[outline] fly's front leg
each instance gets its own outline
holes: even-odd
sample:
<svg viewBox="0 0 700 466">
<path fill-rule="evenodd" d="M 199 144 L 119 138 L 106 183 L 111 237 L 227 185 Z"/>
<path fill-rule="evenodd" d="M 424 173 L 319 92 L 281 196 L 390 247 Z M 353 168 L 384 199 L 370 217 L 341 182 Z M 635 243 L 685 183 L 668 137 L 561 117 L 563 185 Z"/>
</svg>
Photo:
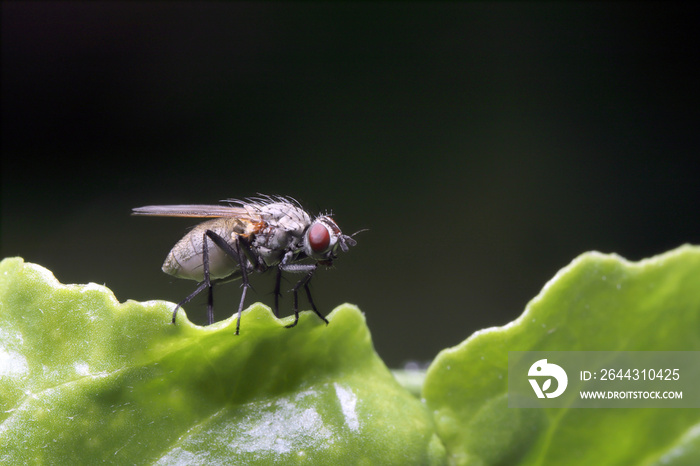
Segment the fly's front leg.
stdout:
<svg viewBox="0 0 700 466">
<path fill-rule="evenodd" d="M 312 298 L 311 291 L 310 293 L 309 283 L 312 276 L 316 269 L 310 272 L 304 284 L 304 288 L 306 292 L 307 298 L 313 309 L 316 314 L 328 325 L 329 323 L 327 319 L 319 312 Z"/>
<path fill-rule="evenodd" d="M 291 265 L 279 266 L 283 270 L 293 272 L 307 272 L 306 276 L 301 279 L 293 288 L 293 293 L 295 321 L 291 324 L 285 327 L 290 328 L 296 326 L 299 318 L 298 301 L 298 290 L 303 286 L 306 292 L 307 297 L 315 313 L 328 325 L 328 320 L 319 312 L 314 303 L 310 292 L 309 283 L 313 275 L 317 268 L 317 264 L 311 265 Z"/>
<path fill-rule="evenodd" d="M 246 252 L 254 256 L 246 240 L 240 236 L 235 237 L 236 247 L 235 249 L 219 235 L 208 229 L 205 233 L 214 243 L 237 262 L 241 271 L 242 285 L 243 289 L 241 299 L 238 310 L 237 317 L 236 335 L 239 335 L 242 310 L 247 292 L 250 287 L 248 276 Z M 205 242 L 205 251 L 206 249 L 206 240 Z"/>
</svg>

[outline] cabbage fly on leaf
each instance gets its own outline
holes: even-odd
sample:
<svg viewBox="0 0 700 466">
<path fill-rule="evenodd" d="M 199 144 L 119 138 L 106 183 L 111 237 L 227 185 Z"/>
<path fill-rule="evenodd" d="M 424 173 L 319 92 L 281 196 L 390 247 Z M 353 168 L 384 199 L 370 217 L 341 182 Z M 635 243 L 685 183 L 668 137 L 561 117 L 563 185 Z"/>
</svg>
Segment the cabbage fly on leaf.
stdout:
<svg viewBox="0 0 700 466">
<path fill-rule="evenodd" d="M 331 266 L 340 251 L 345 252 L 357 243 L 351 236 L 344 235 L 333 219 L 328 214 L 313 218 L 292 198 L 277 196 L 263 196 L 241 200 L 227 200 L 228 205 L 158 205 L 133 208 L 132 215 L 179 217 L 212 218 L 191 229 L 170 251 L 162 267 L 164 272 L 174 276 L 199 281 L 198 287 L 174 308 L 172 320 L 174 325 L 178 309 L 204 290 L 208 290 L 207 316 L 209 325 L 214 322 L 213 309 L 213 285 L 238 279 L 242 280 L 242 294 L 238 310 L 236 336 L 240 329 L 240 320 L 247 290 L 250 286 L 248 275 L 254 272 L 262 273 L 270 269 L 276 269 L 274 313 L 279 317 L 278 308 L 282 272 L 303 273 L 304 277 L 299 280 L 292 289 L 295 321 L 286 327 L 294 327 L 298 321 L 298 291 L 303 287 L 314 312 L 328 325 L 327 320 L 318 310 L 312 298 L 309 283 L 319 265 Z"/>
</svg>

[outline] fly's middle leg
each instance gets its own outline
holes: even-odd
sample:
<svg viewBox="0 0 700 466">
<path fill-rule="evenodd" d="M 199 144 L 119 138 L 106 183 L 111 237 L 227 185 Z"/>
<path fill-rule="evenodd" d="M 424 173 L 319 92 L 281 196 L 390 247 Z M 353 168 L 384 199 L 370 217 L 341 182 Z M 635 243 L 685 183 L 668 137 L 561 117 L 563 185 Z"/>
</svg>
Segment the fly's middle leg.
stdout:
<svg viewBox="0 0 700 466">
<path fill-rule="evenodd" d="M 281 297 L 281 293 L 280 289 L 281 287 L 282 269 L 278 266 L 276 274 L 276 279 L 274 293 L 275 297 L 274 306 L 274 311 L 275 317 L 279 318 L 279 298 Z"/>
</svg>

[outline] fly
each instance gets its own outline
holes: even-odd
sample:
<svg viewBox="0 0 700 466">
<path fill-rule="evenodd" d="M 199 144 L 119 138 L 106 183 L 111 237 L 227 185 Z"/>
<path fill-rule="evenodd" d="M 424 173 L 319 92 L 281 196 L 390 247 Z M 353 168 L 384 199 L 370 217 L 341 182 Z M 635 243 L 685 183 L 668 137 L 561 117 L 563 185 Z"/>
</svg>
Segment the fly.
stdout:
<svg viewBox="0 0 700 466">
<path fill-rule="evenodd" d="M 276 272 L 274 313 L 279 318 L 278 309 L 282 272 L 301 273 L 306 274 L 292 287 L 295 319 L 287 328 L 294 327 L 298 322 L 298 291 L 303 287 L 314 312 L 328 325 L 327 320 L 318 310 L 312 299 L 309 283 L 319 265 L 331 266 L 340 251 L 347 252 L 350 246 L 356 246 L 356 241 L 350 236 L 344 235 L 333 219 L 328 214 L 313 218 L 292 198 L 277 196 L 264 196 L 242 200 L 227 200 L 228 205 L 158 205 L 133 208 L 132 215 L 179 217 L 212 218 L 191 229 L 172 249 L 163 263 L 162 270 L 171 275 L 200 282 L 197 288 L 174 308 L 172 319 L 174 325 L 178 310 L 204 290 L 208 290 L 207 316 L 209 325 L 214 322 L 213 307 L 213 286 L 241 278 L 243 290 L 238 310 L 236 334 L 239 335 L 241 314 L 247 291 L 250 286 L 248 275 L 254 272 L 262 273 L 274 268 Z M 306 259 L 314 263 L 300 263 Z"/>
</svg>

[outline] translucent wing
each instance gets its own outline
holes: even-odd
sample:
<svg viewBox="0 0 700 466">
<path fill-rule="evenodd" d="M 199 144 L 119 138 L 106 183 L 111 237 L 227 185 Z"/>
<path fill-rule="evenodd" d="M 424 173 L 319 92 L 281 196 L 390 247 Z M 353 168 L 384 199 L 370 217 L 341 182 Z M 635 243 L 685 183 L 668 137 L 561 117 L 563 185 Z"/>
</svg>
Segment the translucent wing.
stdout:
<svg viewBox="0 0 700 466">
<path fill-rule="evenodd" d="M 216 205 L 182 204 L 184 205 L 158 205 L 139 207 L 132 209 L 132 215 L 175 217 L 217 218 L 222 217 L 232 217 L 246 219 L 256 221 L 261 217 L 252 209 L 238 206 Z"/>
</svg>

